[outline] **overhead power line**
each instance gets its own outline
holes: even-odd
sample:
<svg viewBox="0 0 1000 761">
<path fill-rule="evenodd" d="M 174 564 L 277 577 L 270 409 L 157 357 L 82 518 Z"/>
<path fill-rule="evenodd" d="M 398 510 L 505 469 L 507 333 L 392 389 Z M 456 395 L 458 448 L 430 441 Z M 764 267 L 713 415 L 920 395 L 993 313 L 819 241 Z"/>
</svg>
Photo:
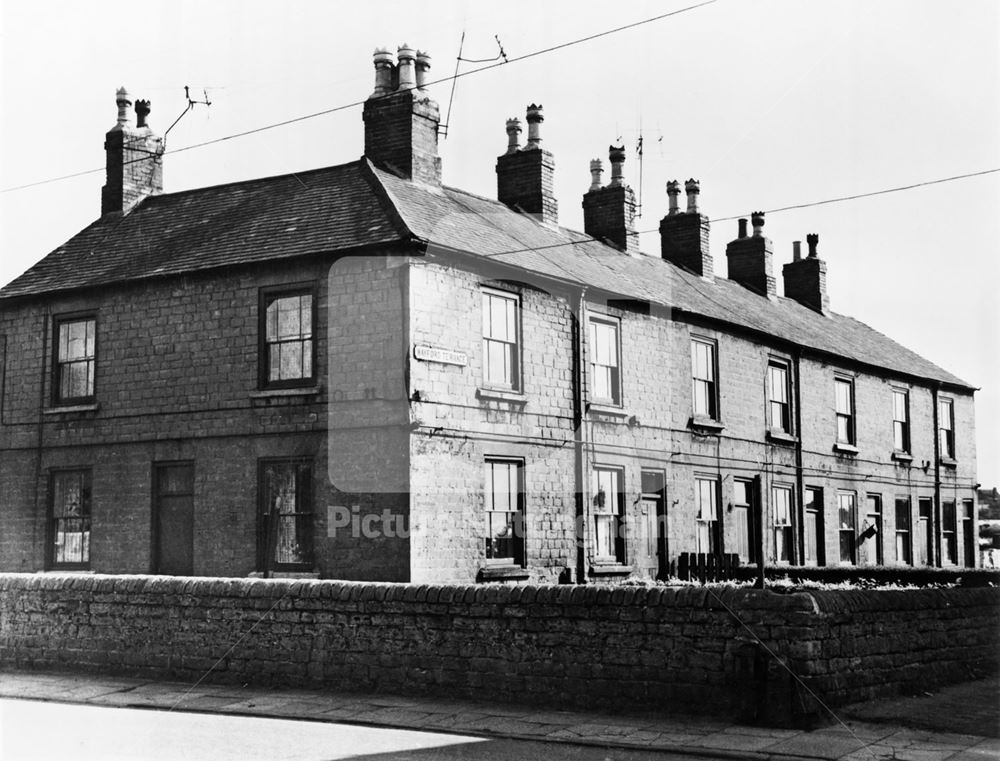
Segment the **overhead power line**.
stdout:
<svg viewBox="0 0 1000 761">
<path fill-rule="evenodd" d="M 561 43 L 518 56 L 507 56 L 488 64 L 449 76 L 427 82 L 425 87 L 448 82 L 479 73 L 501 66 L 526 60 L 658 21 L 715 3 L 718 0 L 705 0 L 696 4 L 600 32 Z M 165 154 L 174 154 L 201 148 L 270 130 L 364 105 L 365 100 L 359 100 L 240 132 L 166 151 Z M 91 169 L 2 189 L 0 193 L 8 193 L 103 171 L 105 167 Z"/>
</svg>

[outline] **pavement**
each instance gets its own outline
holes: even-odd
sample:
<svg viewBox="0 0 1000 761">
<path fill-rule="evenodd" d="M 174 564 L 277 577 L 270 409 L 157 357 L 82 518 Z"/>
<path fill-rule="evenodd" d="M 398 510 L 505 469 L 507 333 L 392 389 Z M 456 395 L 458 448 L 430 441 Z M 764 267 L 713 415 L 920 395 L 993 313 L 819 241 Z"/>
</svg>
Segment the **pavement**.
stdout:
<svg viewBox="0 0 1000 761">
<path fill-rule="evenodd" d="M 291 690 L 87 675 L 5 671 L 0 674 L 0 698 L 262 718 L 288 719 L 456 734 L 494 739 L 500 738 L 603 747 L 619 757 L 623 750 L 666 752 L 698 757 L 793 761 L 812 758 L 835 761 L 977 761 L 1000 758 L 996 701 L 982 695 L 1000 696 L 997 679 L 972 682 L 931 695 L 847 707 L 830 726 L 809 730 L 741 726 L 725 719 L 692 716 L 549 710 L 460 699 L 391 696 L 379 693 Z M 985 726 L 962 727 L 954 719 L 973 708 L 987 717 Z"/>
</svg>

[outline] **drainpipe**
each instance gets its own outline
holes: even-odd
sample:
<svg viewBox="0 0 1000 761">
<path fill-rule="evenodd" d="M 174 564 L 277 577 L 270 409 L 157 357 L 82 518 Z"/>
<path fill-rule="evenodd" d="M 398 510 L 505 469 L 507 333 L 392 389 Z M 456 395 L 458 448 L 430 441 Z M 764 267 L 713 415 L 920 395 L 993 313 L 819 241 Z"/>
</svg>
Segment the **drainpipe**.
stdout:
<svg viewBox="0 0 1000 761">
<path fill-rule="evenodd" d="M 586 500 L 585 496 L 586 480 L 583 384 L 584 380 L 583 352 L 584 340 L 584 310 L 586 289 L 580 289 L 575 309 L 571 309 L 573 384 L 574 466 L 575 488 L 575 516 L 574 539 L 577 548 L 576 565 L 576 582 L 580 584 L 586 583 Z"/>
<path fill-rule="evenodd" d="M 801 349 L 796 346 L 793 356 L 793 384 L 794 423 L 796 436 L 795 453 L 796 485 L 796 508 L 798 528 L 798 536 L 795 545 L 797 553 L 797 558 L 799 565 L 805 565 L 805 535 L 804 488 L 802 437 L 800 369 Z"/>
<path fill-rule="evenodd" d="M 32 523 L 32 554 L 38 553 L 38 539 L 39 483 L 42 475 L 43 437 L 45 397 L 47 370 L 46 365 L 49 359 L 50 318 L 50 309 L 47 305 L 42 312 L 42 330 L 43 342 L 40 366 L 40 379 L 36 431 L 36 440 L 34 478 L 34 491 Z M 48 565 L 48 546 L 46 521 L 48 516 L 47 505 L 42 507 L 43 536 L 41 556 L 42 562 L 40 570 L 45 569 Z M 52 368 L 52 377 L 54 382 L 54 368 Z"/>
<path fill-rule="evenodd" d="M 932 564 L 938 567 L 942 567 L 941 556 L 941 540 L 939 528 L 941 524 L 940 465 L 940 431 L 939 408 L 939 383 L 935 383 L 932 387 L 934 458 L 933 466 L 934 488 L 932 525 L 928 529 L 932 531 L 934 554 Z"/>
</svg>

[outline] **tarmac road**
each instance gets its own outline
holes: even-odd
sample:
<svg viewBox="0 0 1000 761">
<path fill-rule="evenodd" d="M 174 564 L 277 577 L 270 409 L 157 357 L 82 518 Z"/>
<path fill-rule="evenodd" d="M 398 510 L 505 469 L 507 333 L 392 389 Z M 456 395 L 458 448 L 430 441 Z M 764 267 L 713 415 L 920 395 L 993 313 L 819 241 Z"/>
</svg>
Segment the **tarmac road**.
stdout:
<svg viewBox="0 0 1000 761">
<path fill-rule="evenodd" d="M 0 757 L 5 761 L 44 761 L 70 759 L 77 761 L 196 761 L 203 759 L 214 761 L 333 761 L 337 759 L 364 759 L 370 761 L 497 761 L 537 759 L 548 761 L 682 761 L 696 757 L 658 752 L 613 749 L 505 739 L 487 740 L 477 737 L 351 725 L 239 716 L 109 707 L 24 700 L 0 699 Z"/>
</svg>

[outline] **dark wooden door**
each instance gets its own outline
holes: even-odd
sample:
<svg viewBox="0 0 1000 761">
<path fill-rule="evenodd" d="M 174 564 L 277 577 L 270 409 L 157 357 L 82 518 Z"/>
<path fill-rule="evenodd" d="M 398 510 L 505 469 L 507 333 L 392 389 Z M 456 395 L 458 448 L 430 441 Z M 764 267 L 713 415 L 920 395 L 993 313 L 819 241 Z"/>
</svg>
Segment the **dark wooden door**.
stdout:
<svg viewBox="0 0 1000 761">
<path fill-rule="evenodd" d="M 193 489 L 194 469 L 191 463 L 156 464 L 154 471 L 154 569 L 156 573 L 168 575 L 191 575 L 193 571 L 193 534 L 194 500 Z"/>
</svg>

